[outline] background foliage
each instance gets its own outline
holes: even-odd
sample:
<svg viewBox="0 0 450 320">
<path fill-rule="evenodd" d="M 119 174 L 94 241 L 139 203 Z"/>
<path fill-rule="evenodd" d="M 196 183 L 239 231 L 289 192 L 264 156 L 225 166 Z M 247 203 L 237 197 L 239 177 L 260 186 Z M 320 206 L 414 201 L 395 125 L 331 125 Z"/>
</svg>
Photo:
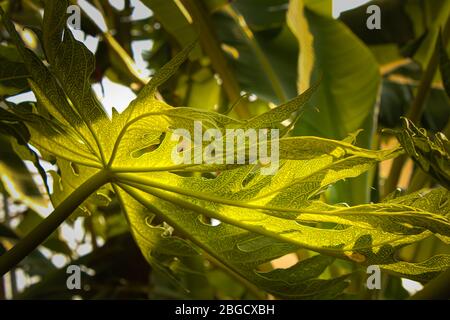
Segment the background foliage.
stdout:
<svg viewBox="0 0 450 320">
<path fill-rule="evenodd" d="M 51 206 L 56 208 L 101 167 L 108 158 L 117 170 L 117 183 L 100 188 L 73 213 L 60 230 L 55 232 L 2 280 L 0 297 L 110 299 L 159 298 L 244 299 L 250 298 L 367 299 L 403 299 L 409 297 L 401 279 L 409 279 L 425 284 L 449 267 L 449 145 L 447 137 L 450 133 L 449 2 L 439 0 L 375 1 L 332 18 L 331 1 L 301 0 L 142 0 L 142 4 L 151 9 L 151 17 L 132 22 L 132 1 L 125 1 L 121 11 L 107 1 L 86 1 L 95 9 L 83 10 L 82 31 L 100 40 L 94 56 L 64 30 L 66 1 L 0 1 L 0 5 L 17 27 L 19 38 L 5 15 L 0 26 L 0 120 L 0 159 L 3 205 L 0 228 L 0 254 L 8 250 L 44 220 Z M 285 166 L 271 182 L 259 175 L 252 176 L 248 167 L 231 170 L 216 168 L 221 174 L 183 172 L 176 174 L 153 169 L 169 165 L 164 135 L 172 125 L 190 125 L 178 119 L 181 115 L 191 119 L 208 119 L 216 127 L 269 127 L 288 122 L 292 127 L 280 147 Z M 108 118 L 97 98 L 90 93 L 92 84 L 101 83 L 105 78 L 130 88 L 138 96 L 125 111 Z M 133 42 L 151 39 L 152 45 L 143 55 L 153 76 L 151 82 L 134 67 Z M 64 264 L 85 265 L 84 290 L 68 291 Z M 379 263 L 383 271 L 382 291 L 365 289 L 366 266 Z M 382 7 L 382 30 L 368 30 L 366 8 L 371 3 Z M 156 111 L 162 113 L 134 126 L 128 124 L 140 116 Z M 106 21 L 106 29 L 87 13 L 97 10 Z M 32 90 L 37 100 L 11 98 Z M 151 158 L 132 157 L 133 151 Z M 399 141 L 404 151 L 392 149 Z M 143 140 L 142 130 L 150 130 Z"/>
</svg>

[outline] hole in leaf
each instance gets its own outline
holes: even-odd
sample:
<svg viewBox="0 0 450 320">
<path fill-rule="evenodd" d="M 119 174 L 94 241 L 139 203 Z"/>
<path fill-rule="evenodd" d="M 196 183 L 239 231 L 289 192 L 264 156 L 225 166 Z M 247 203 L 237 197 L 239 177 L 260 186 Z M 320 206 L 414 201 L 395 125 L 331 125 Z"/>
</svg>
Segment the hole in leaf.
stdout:
<svg viewBox="0 0 450 320">
<path fill-rule="evenodd" d="M 80 173 L 78 165 L 72 162 L 70 162 L 70 166 L 74 175 L 79 176 Z"/>
<path fill-rule="evenodd" d="M 271 264 L 274 269 L 287 269 L 293 266 L 299 262 L 299 259 L 296 253 L 290 253 L 278 258 L 271 261 Z"/>
<path fill-rule="evenodd" d="M 244 189 L 253 179 L 256 175 L 256 172 L 251 172 L 247 174 L 243 180 L 241 184 Z"/>
<path fill-rule="evenodd" d="M 140 149 L 136 150 L 131 153 L 131 156 L 134 158 L 138 158 L 144 155 L 145 154 L 150 153 L 158 149 L 165 137 L 165 133 L 162 133 L 160 137 L 159 138 L 154 140 L 148 145 Z"/>
<path fill-rule="evenodd" d="M 210 180 L 214 179 L 218 177 L 218 174 L 215 172 L 206 172 L 202 174 L 202 177 L 206 179 L 210 179 Z"/>
<path fill-rule="evenodd" d="M 213 219 L 203 215 L 199 215 L 198 218 L 201 223 L 207 225 L 207 226 L 216 227 L 220 225 L 221 223 L 222 222 L 216 219 Z"/>
<path fill-rule="evenodd" d="M 153 224 L 154 216 L 150 215 L 146 217 L 145 218 L 145 224 L 150 227 L 155 227 L 158 226 Z"/>
</svg>

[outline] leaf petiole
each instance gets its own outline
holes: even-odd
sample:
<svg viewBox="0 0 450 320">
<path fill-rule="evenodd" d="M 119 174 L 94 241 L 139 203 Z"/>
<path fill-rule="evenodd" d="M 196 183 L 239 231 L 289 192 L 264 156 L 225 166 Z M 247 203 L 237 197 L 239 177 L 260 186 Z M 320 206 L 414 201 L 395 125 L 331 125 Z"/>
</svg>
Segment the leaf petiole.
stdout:
<svg viewBox="0 0 450 320">
<path fill-rule="evenodd" d="M 14 267 L 41 244 L 79 207 L 88 197 L 102 186 L 110 181 L 111 177 L 108 170 L 101 170 L 87 180 L 69 196 L 42 222 L 11 249 L 1 256 L 0 257 L 0 274 L 2 276 Z"/>
</svg>

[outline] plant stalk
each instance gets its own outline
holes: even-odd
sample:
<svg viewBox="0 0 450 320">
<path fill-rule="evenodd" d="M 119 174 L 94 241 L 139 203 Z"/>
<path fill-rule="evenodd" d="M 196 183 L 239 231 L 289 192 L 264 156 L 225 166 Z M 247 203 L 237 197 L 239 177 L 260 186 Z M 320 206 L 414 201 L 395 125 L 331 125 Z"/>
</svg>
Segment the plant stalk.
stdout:
<svg viewBox="0 0 450 320">
<path fill-rule="evenodd" d="M 412 300 L 446 300 L 450 299 L 450 268 L 449 268 L 438 276 L 429 282 L 421 291 L 409 298 Z"/>
<path fill-rule="evenodd" d="M 267 77 L 271 85 L 272 89 L 280 103 L 285 103 L 288 99 L 287 95 L 275 70 L 271 64 L 269 59 L 266 55 L 262 49 L 255 36 L 247 24 L 243 16 L 234 10 L 232 7 L 228 6 L 225 11 L 233 18 L 235 22 L 239 27 L 246 41 L 249 46 L 253 51 L 257 60 L 260 64 L 262 69 Z"/>
<path fill-rule="evenodd" d="M 69 196 L 43 221 L 17 244 L 15 246 L 0 257 L 0 276 L 2 276 L 17 265 L 21 261 L 34 250 L 52 234 L 89 196 L 109 181 L 109 172 L 106 170 L 101 170 L 90 178 L 79 187 Z"/>
<path fill-rule="evenodd" d="M 209 13 L 202 0 L 182 0 L 181 2 L 192 18 L 199 34 L 200 42 L 204 51 L 209 58 L 214 69 L 220 76 L 222 80 L 224 89 L 231 103 L 239 100 L 241 96 L 241 89 L 236 77 L 228 63 L 226 56 L 224 54 L 217 36 L 215 33 L 213 23 Z M 244 118 L 249 115 L 248 110 L 245 108 L 238 107 L 235 110 L 238 115 Z"/>
<path fill-rule="evenodd" d="M 420 168 L 417 168 L 413 176 L 407 191 L 407 195 L 408 194 L 418 191 L 428 185 L 431 180 L 431 176 L 430 176 Z"/>
</svg>

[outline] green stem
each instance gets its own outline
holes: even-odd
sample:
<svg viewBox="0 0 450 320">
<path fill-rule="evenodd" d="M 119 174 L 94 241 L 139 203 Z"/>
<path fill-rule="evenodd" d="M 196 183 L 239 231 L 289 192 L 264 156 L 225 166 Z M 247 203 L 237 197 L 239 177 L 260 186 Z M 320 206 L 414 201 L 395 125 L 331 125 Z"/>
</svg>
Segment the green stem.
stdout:
<svg viewBox="0 0 450 320">
<path fill-rule="evenodd" d="M 417 168 L 413 176 L 410 184 L 407 191 L 408 194 L 418 191 L 426 186 L 430 181 L 430 176 L 420 168 Z"/>
<path fill-rule="evenodd" d="M 442 33 L 442 37 L 437 37 L 436 41 L 435 48 L 426 69 L 419 85 L 417 94 L 410 109 L 407 114 L 406 117 L 416 124 L 419 123 L 425 109 L 425 103 L 430 91 L 433 80 L 439 65 L 439 57 L 440 45 L 439 41 L 443 41 L 444 47 L 448 42 L 450 35 L 450 19 L 445 23 L 444 29 Z"/>
<path fill-rule="evenodd" d="M 28 255 L 34 250 L 54 232 L 72 213 L 78 207 L 94 192 L 109 181 L 109 171 L 103 170 L 95 174 L 80 186 L 69 196 L 43 221 L 15 246 L 10 250 L 0 257 L 0 275 L 3 275 L 13 268 Z"/>
<path fill-rule="evenodd" d="M 352 207 L 352 211 L 348 211 L 348 208 L 344 207 L 330 211 L 313 209 L 302 209 L 288 208 L 280 206 L 271 206 L 254 204 L 243 201 L 218 197 L 212 194 L 185 189 L 175 186 L 170 186 L 164 183 L 157 181 L 130 174 L 115 172 L 116 177 L 122 182 L 141 190 L 148 188 L 153 189 L 153 188 L 173 193 L 211 202 L 219 203 L 224 205 L 249 209 L 282 212 L 295 212 L 299 214 L 310 214 L 336 216 L 340 214 L 353 215 L 357 216 L 363 214 L 377 216 L 381 213 L 377 212 L 373 213 L 365 212 L 364 209 L 358 210 L 356 209 L 364 208 L 366 205 L 356 205 Z M 412 212 L 417 211 L 413 208 L 402 205 L 398 207 L 400 210 L 396 212 L 389 212 L 390 216 L 409 216 Z M 214 216 L 213 218 L 220 220 L 223 220 Z"/>
<path fill-rule="evenodd" d="M 409 299 L 413 300 L 446 300 L 450 299 L 450 268 L 449 268 L 438 276 L 432 280 L 419 292 L 414 295 Z"/>
<path fill-rule="evenodd" d="M 182 4 L 191 16 L 198 31 L 199 32 L 200 42 L 205 53 L 211 59 L 211 63 L 214 69 L 220 76 L 223 83 L 223 87 L 231 103 L 232 102 L 239 100 L 241 95 L 241 90 L 236 77 L 232 71 L 224 54 L 217 36 L 214 31 L 214 26 L 209 13 L 202 1 L 198 0 L 182 0 Z M 235 110 L 240 117 L 247 117 L 249 114 L 247 109 L 239 107 Z"/>
<path fill-rule="evenodd" d="M 147 84 L 147 80 L 142 78 L 138 71 L 136 70 L 133 58 L 129 54 L 111 34 L 110 32 L 104 32 L 103 35 L 105 41 L 109 47 L 117 56 L 119 60 L 123 65 L 125 69 L 129 72 L 129 74 L 138 84 L 143 85 Z"/>
<path fill-rule="evenodd" d="M 417 94 L 409 111 L 407 112 L 406 117 L 416 124 L 419 123 L 425 109 L 425 103 L 428 96 L 430 92 L 431 86 L 433 79 L 438 67 L 439 59 L 439 52 L 437 48 L 436 48 L 430 60 L 417 90 Z"/>
<path fill-rule="evenodd" d="M 267 77 L 271 85 L 272 89 L 280 103 L 285 103 L 288 99 L 287 94 L 286 94 L 282 84 L 271 63 L 269 59 L 264 52 L 254 34 L 250 28 L 242 15 L 237 12 L 232 7 L 228 6 L 226 9 L 226 11 L 234 20 L 239 27 L 247 43 L 254 53 L 257 60 L 260 64 L 262 69 Z"/>
<path fill-rule="evenodd" d="M 29 10 L 34 12 L 35 14 L 33 18 L 35 17 L 39 17 L 40 19 L 41 15 L 39 14 L 41 9 L 41 8 L 35 4 L 30 0 L 25 0 L 27 1 L 23 1 L 23 6 L 27 9 L 23 11 L 27 12 L 26 10 Z"/>
</svg>

